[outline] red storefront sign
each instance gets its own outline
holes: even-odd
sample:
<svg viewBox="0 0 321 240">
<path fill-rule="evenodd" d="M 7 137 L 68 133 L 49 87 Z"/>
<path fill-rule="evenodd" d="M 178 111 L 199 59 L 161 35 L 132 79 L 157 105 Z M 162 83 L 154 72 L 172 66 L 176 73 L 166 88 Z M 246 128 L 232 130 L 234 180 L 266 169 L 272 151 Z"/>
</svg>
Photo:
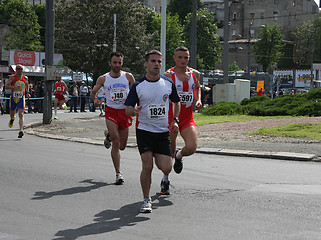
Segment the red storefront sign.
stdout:
<svg viewBox="0 0 321 240">
<path fill-rule="evenodd" d="M 20 64 L 24 66 L 30 66 L 39 65 L 34 63 L 36 63 L 36 56 L 35 52 L 19 51 L 14 51 L 14 57 L 13 55 L 14 63 L 15 65 Z"/>
</svg>

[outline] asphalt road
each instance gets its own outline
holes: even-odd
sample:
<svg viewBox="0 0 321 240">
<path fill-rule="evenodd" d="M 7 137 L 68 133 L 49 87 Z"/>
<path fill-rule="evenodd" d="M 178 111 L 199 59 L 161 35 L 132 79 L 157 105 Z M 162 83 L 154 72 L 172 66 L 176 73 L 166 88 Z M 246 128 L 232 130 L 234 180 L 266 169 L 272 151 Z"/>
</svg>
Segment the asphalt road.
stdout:
<svg viewBox="0 0 321 240">
<path fill-rule="evenodd" d="M 21 140 L 17 139 L 17 124 L 11 129 L 7 128 L 8 115 L 0 116 L 0 240 L 89 239 L 209 239 L 298 239 L 321 239 L 320 175 L 321 165 L 315 162 L 300 162 L 201 154 L 196 154 L 184 160 L 184 171 L 179 175 L 172 173 L 171 178 L 172 196 L 159 196 L 159 185 L 162 175 L 158 169 L 154 168 L 151 192 L 153 200 L 153 212 L 149 214 L 140 214 L 139 209 L 143 200 L 139 182 L 139 176 L 141 165 L 137 148 L 127 148 L 121 155 L 122 170 L 125 178 L 125 183 L 122 187 L 114 185 L 115 176 L 108 150 L 101 146 L 42 138 L 26 134 Z"/>
</svg>

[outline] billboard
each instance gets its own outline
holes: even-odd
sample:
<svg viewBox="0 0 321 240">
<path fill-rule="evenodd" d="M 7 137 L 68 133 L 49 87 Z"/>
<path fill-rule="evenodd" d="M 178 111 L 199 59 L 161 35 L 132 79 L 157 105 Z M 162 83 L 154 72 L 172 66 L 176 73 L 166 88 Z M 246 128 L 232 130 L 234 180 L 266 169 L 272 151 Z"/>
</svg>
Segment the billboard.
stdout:
<svg viewBox="0 0 321 240">
<path fill-rule="evenodd" d="M 10 57 L 9 64 L 12 65 L 16 65 L 20 64 L 24 66 L 39 66 L 39 52 L 28 51 L 10 50 Z"/>
<path fill-rule="evenodd" d="M 9 64 L 11 65 L 15 65 L 20 64 L 24 66 L 32 66 L 39 67 L 37 66 L 44 67 L 45 67 L 45 61 L 44 63 L 45 57 L 45 52 L 22 51 L 18 50 L 10 50 L 10 55 Z M 53 59 L 53 65 L 62 67 L 63 65 L 63 55 L 61 54 L 54 54 Z"/>
<path fill-rule="evenodd" d="M 296 70 L 295 75 L 295 87 L 298 88 L 310 88 L 311 86 L 311 70 Z M 313 80 L 317 79 L 315 77 L 316 71 L 314 70 L 312 70 L 312 80 Z"/>
</svg>

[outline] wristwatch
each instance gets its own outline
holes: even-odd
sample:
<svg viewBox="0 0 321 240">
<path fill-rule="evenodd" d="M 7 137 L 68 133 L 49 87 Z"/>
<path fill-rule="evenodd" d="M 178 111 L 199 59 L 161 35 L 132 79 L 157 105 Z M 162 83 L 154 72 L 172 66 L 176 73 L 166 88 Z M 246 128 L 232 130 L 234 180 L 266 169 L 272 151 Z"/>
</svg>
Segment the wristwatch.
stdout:
<svg viewBox="0 0 321 240">
<path fill-rule="evenodd" d="M 175 122 L 179 123 L 179 118 L 178 117 L 174 117 L 173 120 L 173 121 L 177 121 Z"/>
</svg>

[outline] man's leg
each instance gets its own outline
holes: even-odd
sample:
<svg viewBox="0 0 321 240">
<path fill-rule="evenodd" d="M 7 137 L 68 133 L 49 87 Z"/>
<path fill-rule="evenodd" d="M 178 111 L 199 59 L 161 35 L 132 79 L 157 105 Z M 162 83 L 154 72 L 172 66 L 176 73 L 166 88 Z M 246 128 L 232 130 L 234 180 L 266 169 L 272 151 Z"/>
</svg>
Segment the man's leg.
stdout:
<svg viewBox="0 0 321 240">
<path fill-rule="evenodd" d="M 24 117 L 24 109 L 18 109 L 19 121 L 19 125 L 20 131 L 23 131 Z"/>
<path fill-rule="evenodd" d="M 178 132 L 173 132 L 171 133 L 170 134 L 171 150 L 172 156 L 175 157 L 176 149 L 176 141 L 178 134 Z"/>
<path fill-rule="evenodd" d="M 182 157 L 187 156 L 189 156 L 195 153 L 197 148 L 197 144 L 198 140 L 197 135 L 197 131 L 195 126 L 191 126 L 181 131 L 181 135 L 184 140 L 185 144 L 185 146 L 181 149 L 181 153 Z"/>
<path fill-rule="evenodd" d="M 54 103 L 54 114 L 56 118 L 57 115 L 57 110 L 58 100 L 55 96 Z"/>
<path fill-rule="evenodd" d="M 120 151 L 119 153 L 120 145 L 120 137 L 118 131 L 118 125 L 111 121 L 106 119 L 106 124 L 110 137 L 110 139 L 112 143 L 111 153 L 111 157 L 113 162 L 116 173 L 120 173 Z"/>
<path fill-rule="evenodd" d="M 151 177 L 151 175 L 153 167 L 153 156 L 152 152 L 149 151 L 142 154 L 141 153 L 142 166 L 142 170 L 140 176 L 141 187 L 142 189 L 144 199 L 148 199 L 150 196 Z"/>
<path fill-rule="evenodd" d="M 158 168 L 166 175 L 169 175 L 172 169 L 172 161 L 171 156 L 164 155 L 160 154 L 155 154 L 155 163 Z"/>
</svg>

